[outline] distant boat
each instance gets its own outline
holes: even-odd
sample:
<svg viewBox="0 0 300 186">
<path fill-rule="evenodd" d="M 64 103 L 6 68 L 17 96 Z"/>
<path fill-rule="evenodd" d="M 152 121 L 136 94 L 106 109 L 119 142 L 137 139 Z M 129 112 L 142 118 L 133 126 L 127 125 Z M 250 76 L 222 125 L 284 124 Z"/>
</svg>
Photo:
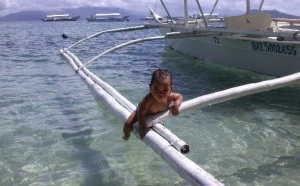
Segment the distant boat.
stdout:
<svg viewBox="0 0 300 186">
<path fill-rule="evenodd" d="M 143 20 L 155 20 L 154 17 L 148 16 L 145 17 L 140 19 Z M 164 18 L 162 17 L 158 17 L 158 20 L 162 20 Z"/>
<path fill-rule="evenodd" d="M 73 16 L 69 14 L 61 14 L 59 15 L 46 15 L 46 17 L 41 19 L 43 20 L 41 21 L 76 21 L 81 17 L 79 16 Z"/>
<path fill-rule="evenodd" d="M 93 22 L 106 22 L 123 21 L 129 21 L 129 16 L 121 16 L 121 14 L 119 13 L 94 13 L 96 14 L 92 14 L 90 18 L 85 18 L 88 20 L 86 21 Z"/>
<path fill-rule="evenodd" d="M 153 16 L 147 16 L 142 18 L 140 19 L 142 20 L 155 20 Z"/>
<path fill-rule="evenodd" d="M 204 13 L 203 15 L 207 22 L 225 22 L 225 17 L 224 15 L 220 15 L 215 13 L 208 14 L 210 13 Z M 199 21 L 203 20 L 202 15 L 201 13 L 195 13 L 191 16 L 189 16 L 190 19 L 195 21 Z"/>
<path fill-rule="evenodd" d="M 151 13 L 151 16 L 147 16 L 140 19 L 142 20 L 155 20 L 155 19 Z M 161 20 L 164 18 L 158 15 L 157 16 L 159 17 L 156 17 L 160 20 Z"/>
</svg>

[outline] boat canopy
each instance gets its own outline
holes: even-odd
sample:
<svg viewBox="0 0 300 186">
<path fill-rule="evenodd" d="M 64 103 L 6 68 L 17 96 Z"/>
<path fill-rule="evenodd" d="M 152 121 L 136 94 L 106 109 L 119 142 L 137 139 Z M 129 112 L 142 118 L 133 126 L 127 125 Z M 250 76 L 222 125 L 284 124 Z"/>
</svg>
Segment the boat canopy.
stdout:
<svg viewBox="0 0 300 186">
<path fill-rule="evenodd" d="M 98 17 L 103 16 L 121 16 L 121 14 L 119 13 L 108 13 L 104 14 L 100 13 L 97 13 L 93 15 L 96 16 L 100 16 Z"/>
<path fill-rule="evenodd" d="M 58 17 L 67 17 L 71 15 L 69 14 L 61 14 L 59 15 L 46 15 L 47 18 Z"/>
</svg>

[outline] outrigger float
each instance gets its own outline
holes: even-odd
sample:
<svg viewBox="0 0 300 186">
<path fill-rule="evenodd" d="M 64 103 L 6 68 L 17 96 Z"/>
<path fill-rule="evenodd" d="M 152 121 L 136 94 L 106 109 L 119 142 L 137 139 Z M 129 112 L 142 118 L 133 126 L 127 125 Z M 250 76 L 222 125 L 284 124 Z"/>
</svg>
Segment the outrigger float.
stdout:
<svg viewBox="0 0 300 186">
<path fill-rule="evenodd" d="M 189 152 L 190 148 L 188 144 L 179 138 L 168 129 L 160 124 L 158 123 L 169 118 L 173 115 L 168 111 L 147 118 L 147 126 L 153 128 L 146 135 L 143 140 L 151 148 L 165 161 L 184 179 L 192 185 L 201 186 L 217 186 L 224 185 L 213 176 L 191 160 L 187 158 L 184 154 Z M 60 49 L 60 52 L 67 60 L 80 77 L 84 80 L 97 97 L 104 102 L 107 107 L 117 116 L 122 120 L 125 121 L 132 111 L 136 109 L 134 105 L 107 83 L 102 80 L 97 76 L 87 69 L 87 65 L 102 56 L 106 54 L 129 45 L 142 42 L 180 37 L 190 37 L 191 34 L 169 33 L 163 36 L 141 38 L 134 40 L 115 46 L 96 56 L 87 62 L 83 63 L 69 50 L 73 47 L 85 41 L 104 34 L 110 33 L 157 28 L 147 25 L 109 30 L 99 32 L 79 41 L 67 48 Z M 300 72 L 280 78 L 245 85 L 236 87 L 202 96 L 189 100 L 183 102 L 179 111 L 184 112 L 196 108 L 203 107 L 249 95 L 288 86 L 293 84 L 300 83 Z M 192 34 L 194 38 L 196 34 Z M 138 127 L 137 123 L 134 127 Z"/>
</svg>

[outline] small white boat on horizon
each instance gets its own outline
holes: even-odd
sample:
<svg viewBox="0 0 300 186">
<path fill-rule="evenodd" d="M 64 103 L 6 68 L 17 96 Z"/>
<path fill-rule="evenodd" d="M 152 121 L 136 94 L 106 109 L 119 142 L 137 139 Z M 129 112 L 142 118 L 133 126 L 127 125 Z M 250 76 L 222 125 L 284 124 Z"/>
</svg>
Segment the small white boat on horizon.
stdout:
<svg viewBox="0 0 300 186">
<path fill-rule="evenodd" d="M 141 18 L 141 20 L 155 20 L 154 16 L 151 14 L 152 15 Z M 160 16 L 155 17 L 160 20 L 161 20 L 164 18 Z"/>
<path fill-rule="evenodd" d="M 93 22 L 106 22 L 123 21 L 129 21 L 129 16 L 123 16 L 119 13 L 94 13 L 96 14 L 92 14 L 89 18 L 85 18 L 88 20 L 86 21 Z"/>
<path fill-rule="evenodd" d="M 147 16 L 142 18 L 140 19 L 142 20 L 155 20 L 153 16 Z"/>
<path fill-rule="evenodd" d="M 42 21 L 76 21 L 81 17 L 79 16 L 73 16 L 70 14 L 61 14 L 57 15 L 46 15 L 45 18 L 42 18 Z"/>
<path fill-rule="evenodd" d="M 187 0 L 184 0 L 184 19 L 180 21 L 174 20 L 168 10 L 163 0 L 161 2 L 169 18 L 159 19 L 160 15 L 151 9 L 151 11 L 157 23 L 149 23 L 150 26 L 158 26 L 162 35 L 176 35 L 178 37 L 166 39 L 167 45 L 175 50 L 193 57 L 201 59 L 205 61 L 212 62 L 237 68 L 275 76 L 282 76 L 300 72 L 300 38 L 299 29 L 286 29 L 275 24 L 275 21 L 284 21 L 290 24 L 298 22 L 291 20 L 273 20 L 270 14 L 260 12 L 263 4 L 263 0 L 261 2 L 258 14 L 250 14 L 250 0 L 246 0 L 246 14 L 237 16 L 225 17 L 219 21 L 225 21 L 224 26 L 218 26 L 211 24 L 210 20 L 203 13 L 199 0 L 196 0 L 201 16 L 196 19 L 189 17 L 188 10 Z M 217 0 L 213 8 L 212 13 L 215 8 L 219 0 Z"/>
</svg>

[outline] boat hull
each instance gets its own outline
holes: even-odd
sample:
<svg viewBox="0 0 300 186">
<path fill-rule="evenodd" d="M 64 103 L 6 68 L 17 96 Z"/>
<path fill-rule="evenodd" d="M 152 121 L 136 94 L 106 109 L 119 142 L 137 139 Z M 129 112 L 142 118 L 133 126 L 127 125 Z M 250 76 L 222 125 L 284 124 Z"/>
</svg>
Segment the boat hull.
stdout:
<svg viewBox="0 0 300 186">
<path fill-rule="evenodd" d="M 86 18 L 88 22 L 116 22 L 129 21 L 129 16 L 123 16 L 125 17 L 117 18 Z"/>
<path fill-rule="evenodd" d="M 41 20 L 46 22 L 53 21 L 76 21 L 81 17 L 79 16 L 72 16 L 68 17 L 62 17 L 64 18 L 58 17 L 44 18 Z"/>
<path fill-rule="evenodd" d="M 259 38 L 248 38 L 242 39 L 242 37 L 232 36 L 200 36 L 198 37 L 193 37 L 170 39 L 166 40 L 167 45 L 175 50 L 193 57 L 201 59 L 205 61 L 212 62 L 237 68 L 277 76 L 281 76 L 288 75 L 293 73 L 300 72 L 300 44 L 295 42 L 294 45 L 292 42 L 278 41 L 275 39 L 269 38 L 262 40 Z M 170 28 L 160 28 L 161 33 L 164 35 L 172 31 Z M 173 32 L 180 31 L 180 29 L 176 30 L 172 29 Z"/>
</svg>

